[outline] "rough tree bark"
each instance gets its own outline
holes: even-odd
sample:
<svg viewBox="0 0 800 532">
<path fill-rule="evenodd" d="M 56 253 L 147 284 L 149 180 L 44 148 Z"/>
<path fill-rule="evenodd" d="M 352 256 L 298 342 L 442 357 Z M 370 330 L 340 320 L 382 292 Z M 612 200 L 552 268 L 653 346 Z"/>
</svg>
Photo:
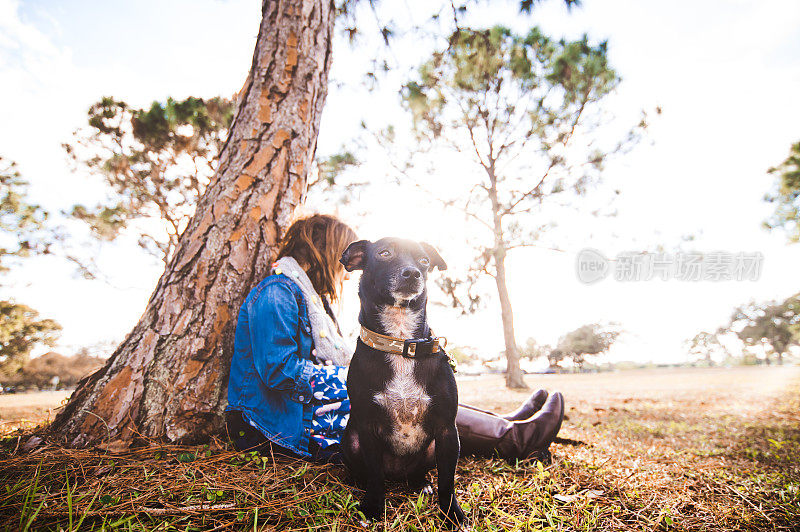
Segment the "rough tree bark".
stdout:
<svg viewBox="0 0 800 532">
<path fill-rule="evenodd" d="M 289 223 L 306 190 L 307 173 L 315 148 L 320 118 L 326 95 L 335 11 L 331 0 L 263 0 L 261 24 L 250 72 L 240 94 L 238 108 L 216 172 L 155 289 L 140 320 L 101 370 L 82 381 L 50 428 L 50 434 L 75 447 L 101 443 L 124 446 L 140 438 L 188 444 L 201 441 L 222 428 L 236 312 L 250 289 L 267 274 L 278 239 Z"/>
</svg>

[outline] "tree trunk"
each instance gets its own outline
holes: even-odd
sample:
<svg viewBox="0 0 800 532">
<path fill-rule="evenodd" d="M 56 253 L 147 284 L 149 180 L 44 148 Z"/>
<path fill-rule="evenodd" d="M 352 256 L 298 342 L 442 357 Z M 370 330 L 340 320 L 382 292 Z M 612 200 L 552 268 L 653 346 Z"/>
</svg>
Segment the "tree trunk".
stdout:
<svg viewBox="0 0 800 532">
<path fill-rule="evenodd" d="M 513 321 L 513 314 L 510 300 L 506 284 L 505 259 L 505 249 L 495 250 L 495 259 L 496 273 L 495 277 L 500 303 L 505 347 L 507 363 L 506 376 L 506 384 L 508 388 L 524 389 L 528 388 L 523 379 L 523 375 L 519 363 L 520 358 L 516 342 Z"/>
<path fill-rule="evenodd" d="M 488 142 L 489 164 L 486 169 L 490 185 L 487 191 L 491 204 L 493 220 L 494 246 L 492 253 L 495 264 L 495 279 L 501 307 L 501 314 L 507 363 L 506 376 L 506 387 L 514 389 L 527 389 L 519 363 L 520 358 L 515 336 L 512 308 L 507 288 L 505 267 L 506 249 L 506 243 L 503 230 L 501 210 L 498 197 L 497 178 L 495 171 L 496 160 L 492 150 L 493 143 L 490 137 Z"/>
<path fill-rule="evenodd" d="M 81 382 L 63 411 L 55 419 L 49 432 L 71 446 L 84 446 L 102 442 L 126 445 L 137 439 L 189 443 L 201 441 L 222 428 L 236 315 L 249 290 L 267 274 L 279 239 L 305 195 L 308 169 L 315 149 L 321 112 L 326 98 L 335 11 L 330 0 L 305 0 L 299 1 L 263 0 L 261 23 L 250 73 L 238 99 L 238 108 L 216 172 L 155 289 L 140 320 L 101 370 Z"/>
</svg>

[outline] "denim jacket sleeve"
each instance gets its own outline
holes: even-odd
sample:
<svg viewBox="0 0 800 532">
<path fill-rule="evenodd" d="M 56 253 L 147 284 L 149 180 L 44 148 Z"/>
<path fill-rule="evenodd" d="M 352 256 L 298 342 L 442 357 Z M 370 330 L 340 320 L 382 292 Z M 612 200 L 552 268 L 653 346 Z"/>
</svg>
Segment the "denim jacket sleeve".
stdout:
<svg viewBox="0 0 800 532">
<path fill-rule="evenodd" d="M 281 283 L 270 283 L 255 297 L 249 303 L 249 323 L 253 360 L 258 374 L 267 388 L 291 392 L 291 399 L 299 403 L 309 403 L 312 397 L 311 385 L 310 381 L 313 373 L 313 363 L 298 352 L 299 307 L 295 296 L 287 286 Z"/>
</svg>

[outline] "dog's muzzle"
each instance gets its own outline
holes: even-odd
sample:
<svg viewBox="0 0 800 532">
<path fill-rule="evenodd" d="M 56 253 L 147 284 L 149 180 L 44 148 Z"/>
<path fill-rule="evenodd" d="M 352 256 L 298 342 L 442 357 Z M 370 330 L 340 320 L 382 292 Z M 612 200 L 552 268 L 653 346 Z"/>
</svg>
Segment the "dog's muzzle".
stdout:
<svg viewBox="0 0 800 532">
<path fill-rule="evenodd" d="M 407 300 L 414 299 L 422 293 L 424 286 L 421 274 L 416 268 L 406 268 L 393 277 L 390 292 L 395 299 L 403 299 Z"/>
</svg>

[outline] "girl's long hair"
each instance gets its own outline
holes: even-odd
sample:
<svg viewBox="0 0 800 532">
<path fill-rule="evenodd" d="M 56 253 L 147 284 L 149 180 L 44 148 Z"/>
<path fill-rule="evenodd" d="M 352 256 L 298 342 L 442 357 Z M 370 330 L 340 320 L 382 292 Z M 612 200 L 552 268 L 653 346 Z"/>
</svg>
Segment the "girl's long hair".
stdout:
<svg viewBox="0 0 800 532">
<path fill-rule="evenodd" d="M 336 217 L 329 215 L 316 214 L 311 216 L 297 220 L 291 225 L 282 238 L 278 258 L 290 256 L 303 266 L 308 267 L 307 274 L 316 292 L 334 302 L 338 301 L 341 286 L 337 286 L 337 280 L 344 267 L 338 260 L 349 244 L 358 239 L 355 231 Z"/>
</svg>

